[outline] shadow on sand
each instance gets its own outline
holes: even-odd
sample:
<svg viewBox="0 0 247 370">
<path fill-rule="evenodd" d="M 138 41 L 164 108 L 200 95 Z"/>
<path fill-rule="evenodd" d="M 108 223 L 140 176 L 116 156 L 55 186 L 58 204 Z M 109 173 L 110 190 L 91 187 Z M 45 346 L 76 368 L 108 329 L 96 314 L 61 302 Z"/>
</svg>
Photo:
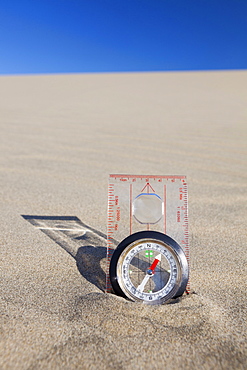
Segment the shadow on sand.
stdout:
<svg viewBox="0 0 247 370">
<path fill-rule="evenodd" d="M 101 266 L 101 261 L 106 257 L 107 245 L 107 236 L 101 232 L 83 223 L 78 217 L 72 216 L 47 216 L 21 215 L 24 219 L 32 224 L 35 228 L 39 229 L 47 235 L 72 256 L 76 261 L 77 267 L 82 276 L 97 287 L 103 291 L 105 290 L 105 285 L 106 275 Z"/>
</svg>

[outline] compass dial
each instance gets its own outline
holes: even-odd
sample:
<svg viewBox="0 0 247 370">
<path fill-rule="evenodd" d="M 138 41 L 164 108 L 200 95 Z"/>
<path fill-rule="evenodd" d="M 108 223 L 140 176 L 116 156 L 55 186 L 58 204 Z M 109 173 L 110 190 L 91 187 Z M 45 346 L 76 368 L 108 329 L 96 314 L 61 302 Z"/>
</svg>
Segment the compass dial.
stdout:
<svg viewBox="0 0 247 370">
<path fill-rule="evenodd" d="M 155 231 L 143 231 L 131 235 L 122 241 L 116 249 L 112 257 L 110 265 L 110 275 L 112 286 L 116 294 L 126 297 L 132 300 L 141 301 L 148 304 L 160 304 L 183 293 L 186 287 L 188 280 L 188 266 L 186 258 L 182 249 L 173 239 L 166 235 Z"/>
</svg>

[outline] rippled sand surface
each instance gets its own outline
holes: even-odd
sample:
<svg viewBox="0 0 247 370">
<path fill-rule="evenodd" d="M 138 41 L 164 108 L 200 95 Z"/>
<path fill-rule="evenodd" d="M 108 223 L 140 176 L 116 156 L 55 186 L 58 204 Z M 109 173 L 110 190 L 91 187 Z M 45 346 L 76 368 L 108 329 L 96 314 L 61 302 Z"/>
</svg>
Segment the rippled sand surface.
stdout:
<svg viewBox="0 0 247 370">
<path fill-rule="evenodd" d="M 80 75 L 0 76 L 0 196 L 1 200 L 0 267 L 0 369 L 247 369 L 246 269 L 247 253 L 246 245 L 247 157 L 247 71 L 221 71 L 216 72 L 139 73 Z M 189 195 L 189 227 L 191 254 L 190 280 L 193 293 L 172 304 L 157 306 L 148 306 L 127 301 L 112 294 L 104 294 L 106 241 L 107 185 L 109 173 L 152 174 L 166 175 L 171 174 L 187 175 Z M 86 239 L 82 229 L 84 224 L 92 228 Z M 66 231 L 53 231 L 53 227 L 70 229 Z"/>
</svg>

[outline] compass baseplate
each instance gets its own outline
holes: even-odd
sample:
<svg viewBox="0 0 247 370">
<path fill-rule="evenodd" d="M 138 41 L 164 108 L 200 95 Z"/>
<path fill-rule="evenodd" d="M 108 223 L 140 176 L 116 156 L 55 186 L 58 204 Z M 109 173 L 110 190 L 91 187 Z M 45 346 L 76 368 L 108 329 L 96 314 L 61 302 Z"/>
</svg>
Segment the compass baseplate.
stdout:
<svg viewBox="0 0 247 370">
<path fill-rule="evenodd" d="M 109 174 L 108 200 L 107 243 L 107 261 L 106 292 L 111 292 L 112 288 L 109 276 L 109 268 L 112 255 L 118 244 L 129 235 L 140 231 L 149 230 L 157 231 L 166 234 L 175 240 L 182 247 L 189 265 L 188 215 L 187 183 L 186 176 L 181 175 L 154 176 L 156 175 L 129 175 Z M 145 206 L 150 210 L 151 203 L 152 212 L 145 212 Z M 189 283 L 186 290 L 190 292 Z"/>
</svg>

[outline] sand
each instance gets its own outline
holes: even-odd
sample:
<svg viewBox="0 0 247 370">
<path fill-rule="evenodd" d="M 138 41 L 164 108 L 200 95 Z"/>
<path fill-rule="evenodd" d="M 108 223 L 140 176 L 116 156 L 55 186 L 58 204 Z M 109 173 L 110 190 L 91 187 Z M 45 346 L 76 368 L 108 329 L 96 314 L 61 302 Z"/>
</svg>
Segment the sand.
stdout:
<svg viewBox="0 0 247 370">
<path fill-rule="evenodd" d="M 210 72 L 185 72 L 20 76 L 0 76 L 0 168 L 1 224 L 0 243 L 1 252 L 0 279 L 0 369 L 247 369 L 246 293 L 246 201 L 247 155 L 246 151 L 247 129 L 247 71 L 214 71 Z M 187 175 L 189 195 L 189 227 L 191 254 L 190 281 L 194 293 L 171 305 L 147 306 L 104 293 L 107 205 L 108 173 L 153 174 L 165 175 L 172 174 Z M 86 223 L 92 228 L 92 238 L 86 241 L 80 231 L 42 231 L 39 225 L 54 226 L 60 225 L 75 229 Z"/>
</svg>

